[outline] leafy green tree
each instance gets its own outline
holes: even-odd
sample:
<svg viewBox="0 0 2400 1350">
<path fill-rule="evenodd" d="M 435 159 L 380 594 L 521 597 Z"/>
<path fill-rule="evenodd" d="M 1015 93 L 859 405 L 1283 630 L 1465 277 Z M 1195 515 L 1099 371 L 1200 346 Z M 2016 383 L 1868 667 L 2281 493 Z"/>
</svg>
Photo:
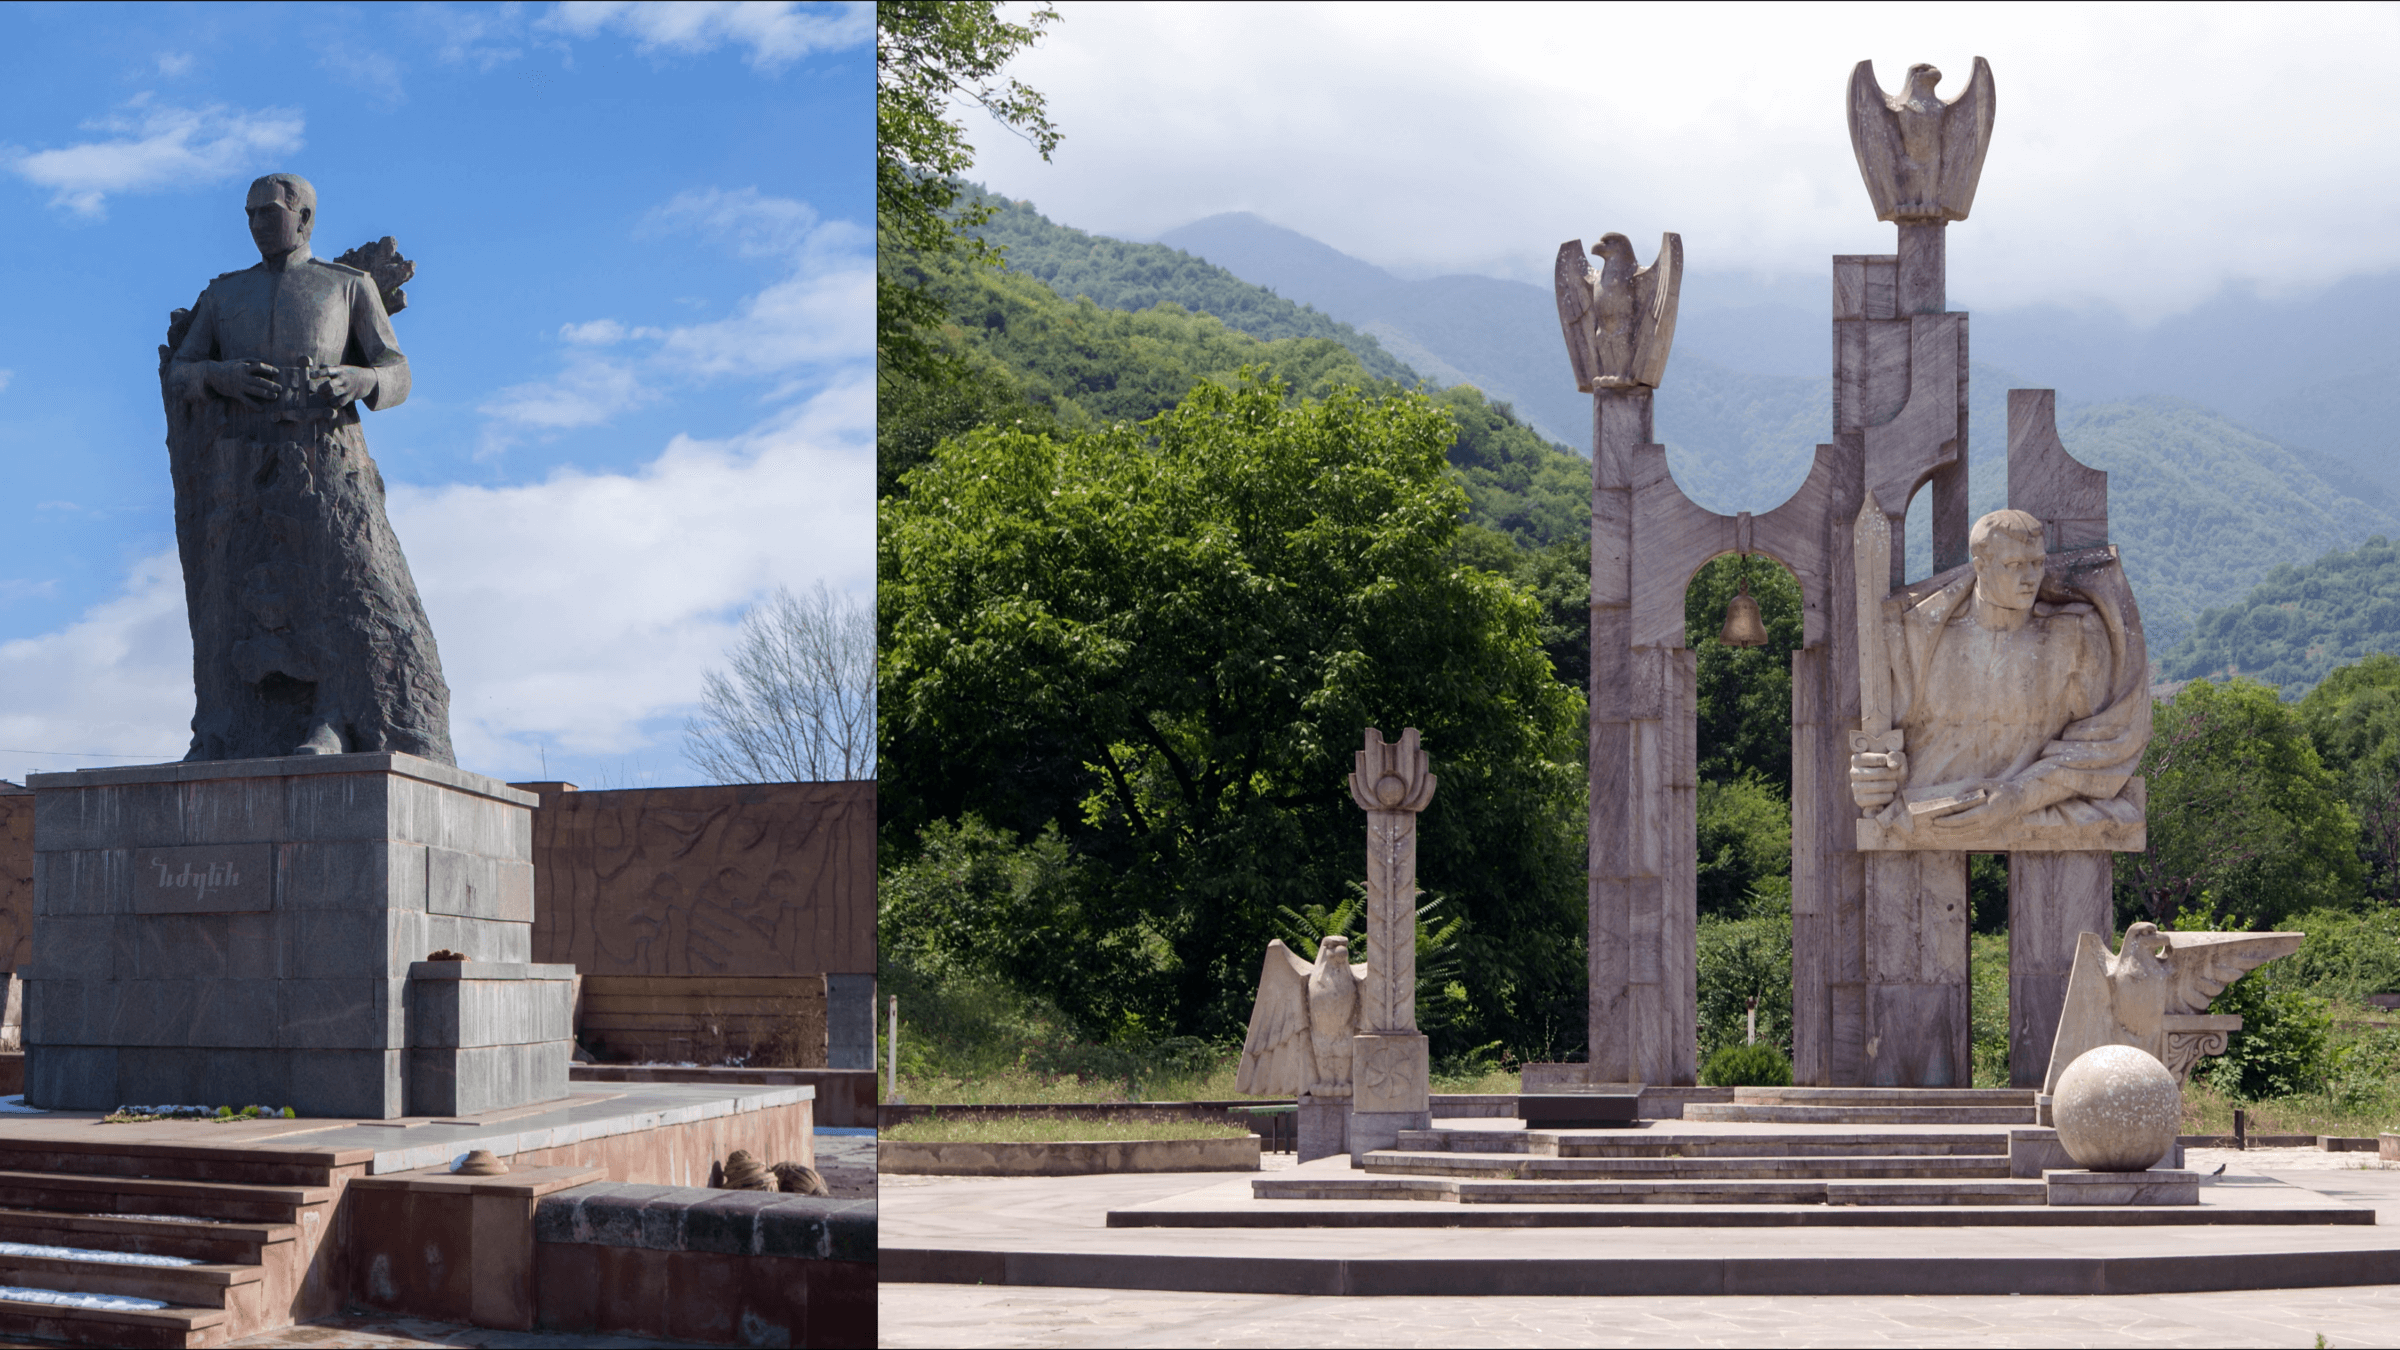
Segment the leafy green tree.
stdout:
<svg viewBox="0 0 2400 1350">
<path fill-rule="evenodd" d="M 2356 819 L 2315 750 L 2300 714 L 2265 685 L 2238 677 L 2224 684 L 2197 681 L 2155 710 L 2155 732 L 2141 764 L 2148 784 L 2147 852 L 2117 855 L 2120 917 L 2138 911 L 2163 926 L 2197 903 L 2202 920 L 2223 920 L 2240 927 L 2271 927 L 2287 915 L 2313 907 L 2355 905 L 2363 883 Z"/>
<path fill-rule="evenodd" d="M 1027 139 L 1046 161 L 1061 137 L 1047 119 L 1044 97 L 1021 82 L 1001 75 L 1005 65 L 1059 17 L 1045 5 L 1021 25 L 1003 21 L 996 0 L 879 0 L 877 59 L 877 217 L 879 245 L 927 255 L 959 253 L 992 263 L 997 255 L 971 231 L 989 213 L 988 208 L 953 209 L 959 192 L 954 179 L 973 165 L 973 152 L 964 124 L 946 114 L 953 99 L 977 103 L 1006 129 Z M 877 346 L 880 367 L 927 375 L 939 369 L 938 352 L 919 332 L 942 321 L 941 305 L 921 288 L 878 275 Z"/>
<path fill-rule="evenodd" d="M 1357 875 L 1364 834 L 1343 782 L 1364 727 L 1420 727 L 1442 787 L 1421 821 L 1419 875 L 1467 922 L 1457 955 L 1468 1006 L 1454 1034 L 1539 1049 L 1581 1020 L 1581 696 L 1552 678 L 1532 601 L 1509 580 L 1449 560 L 1465 498 L 1443 461 L 1457 424 L 1421 394 L 1376 398 L 1352 390 L 1294 404 L 1281 383 L 1249 372 L 1232 389 L 1203 381 L 1172 411 L 1137 425 L 1108 424 L 1051 436 L 992 426 L 940 443 L 879 515 L 883 839 L 897 851 L 932 822 L 974 811 L 1022 836 L 1056 823 L 1077 852 L 1112 877 L 1113 941 L 1154 952 L 1169 1027 L 1191 1035 L 1236 1034 L 1279 910 L 1328 903 Z"/>
<path fill-rule="evenodd" d="M 2345 796 L 2360 821 L 2362 858 L 2368 894 L 2385 903 L 2400 901 L 2400 657 L 2378 653 L 2332 671 L 2301 700 L 2298 708 L 2321 760 L 2338 776 Z"/>
<path fill-rule="evenodd" d="M 1702 780 L 1697 789 L 1698 872 L 1697 895 L 1699 914 L 1731 918 L 1742 914 L 1754 889 L 1770 878 L 1789 878 L 1792 840 L 1790 805 L 1780 792 L 1753 772 L 1726 781 Z"/>
<path fill-rule="evenodd" d="M 1758 1042 L 1788 1047 L 1791 1033 L 1792 926 L 1788 880 L 1766 885 L 1753 894 L 1740 918 L 1703 917 L 1696 928 L 1696 990 L 1699 1048 L 1704 1058 L 1721 1048 L 1745 1044 L 1751 1000 L 1756 999 Z"/>
</svg>

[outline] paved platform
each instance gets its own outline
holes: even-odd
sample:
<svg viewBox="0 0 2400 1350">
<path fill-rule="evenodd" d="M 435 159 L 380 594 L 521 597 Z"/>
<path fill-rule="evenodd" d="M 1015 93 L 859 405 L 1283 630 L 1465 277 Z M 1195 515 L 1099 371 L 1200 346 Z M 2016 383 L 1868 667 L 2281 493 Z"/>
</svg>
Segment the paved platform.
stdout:
<svg viewBox="0 0 2400 1350">
<path fill-rule="evenodd" d="M 2144 1227 L 2136 1239 L 2118 1227 L 2042 1224 L 1846 1228 L 1838 1242 L 1799 1242 L 1774 1229 L 1679 1226 L 1456 1229 L 1461 1206 L 1442 1206 L 1452 1223 L 1437 1227 L 1277 1228 L 1109 1226 L 1108 1214 L 1181 1201 L 1225 1185 L 1221 1174 L 1172 1174 L 1024 1179 L 885 1176 L 881 1181 L 882 1277 L 885 1282 L 1181 1290 L 1211 1293 L 1345 1295 L 1840 1295 L 2111 1294 L 2400 1284 L 2400 1172 L 2371 1168 L 2277 1167 L 2274 1157 L 2235 1154 L 2201 1194 L 2216 1205 L 2352 1207 L 2373 1212 L 2376 1224 L 2192 1224 Z M 1287 1155 L 1271 1155 L 1266 1175 L 1286 1175 L 1296 1167 Z M 2189 1161 L 2205 1173 L 2217 1160 L 2208 1154 Z"/>
<path fill-rule="evenodd" d="M 2220 1347 L 2389 1346 L 2400 1340 L 2400 1287 L 2136 1296 L 1769 1297 L 1463 1298 L 1408 1296 L 1333 1298 L 1080 1288 L 885 1285 L 879 1303 L 879 1344 L 888 1347 L 1518 1347 L 1529 1346 L 1636 1347 L 2077 1346 Z"/>
</svg>

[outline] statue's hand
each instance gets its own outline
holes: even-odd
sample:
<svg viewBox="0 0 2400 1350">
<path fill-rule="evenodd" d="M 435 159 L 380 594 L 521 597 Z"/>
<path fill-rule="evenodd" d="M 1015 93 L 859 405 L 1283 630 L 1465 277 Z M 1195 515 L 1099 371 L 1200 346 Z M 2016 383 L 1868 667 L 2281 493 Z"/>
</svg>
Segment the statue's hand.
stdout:
<svg viewBox="0 0 2400 1350">
<path fill-rule="evenodd" d="M 1887 805 L 1898 791 L 1906 773 L 1906 757 L 1904 751 L 1854 753 L 1851 758 L 1850 783 L 1855 802 L 1862 810 L 1873 811 Z"/>
<path fill-rule="evenodd" d="M 283 393 L 276 366 L 260 361 L 221 361 L 211 363 L 205 382 L 210 391 L 256 407 L 277 401 Z"/>
<path fill-rule="evenodd" d="M 377 375 L 371 368 L 345 365 L 331 368 L 323 383 L 322 388 L 334 406 L 341 407 L 372 394 L 377 388 Z"/>
</svg>

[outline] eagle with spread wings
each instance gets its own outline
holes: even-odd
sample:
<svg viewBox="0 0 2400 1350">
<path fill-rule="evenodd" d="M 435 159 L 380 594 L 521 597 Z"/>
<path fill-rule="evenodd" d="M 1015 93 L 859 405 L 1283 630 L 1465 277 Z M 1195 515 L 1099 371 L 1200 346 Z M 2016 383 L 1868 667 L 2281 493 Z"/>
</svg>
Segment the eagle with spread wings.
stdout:
<svg viewBox="0 0 2400 1350">
<path fill-rule="evenodd" d="M 1367 977 L 1369 965 L 1349 962 L 1347 937 L 1338 934 L 1322 937 L 1314 966 L 1300 959 L 1280 939 L 1269 942 L 1249 1029 L 1237 1071 L 1237 1090 L 1248 1095 L 1338 1097 L 1351 1096 L 1351 1039 L 1357 1032 L 1360 989 Z"/>
<path fill-rule="evenodd" d="M 1591 251 L 1603 261 L 1596 272 L 1585 259 L 1580 239 L 1561 244 L 1556 260 L 1555 289 L 1562 327 L 1579 391 L 1659 386 L 1673 341 L 1683 260 L 1680 236 L 1666 232 L 1651 266 L 1638 268 L 1633 247 L 1626 235 L 1605 233 Z"/>
<path fill-rule="evenodd" d="M 1968 218 L 1993 127 L 1995 100 L 1993 78 L 1987 60 L 1977 56 L 1968 86 L 1957 98 L 1945 102 L 1935 93 L 1943 72 L 1928 63 L 1910 67 L 1901 97 L 1886 96 L 1868 60 L 1854 67 L 1849 93 L 1849 127 L 1856 157 L 1879 220 L 1901 222 L 1955 221 Z"/>
<path fill-rule="evenodd" d="M 2117 954 L 2111 955 L 2101 934 L 2081 932 L 2043 1090 L 2054 1094 L 2060 1074 L 2080 1055 L 2105 1044 L 2126 1044 L 2144 1050 L 2184 1076 L 2197 1054 L 2174 1053 L 2170 1039 L 2214 1040 L 2208 1053 L 2222 1053 L 2225 1032 L 2238 1026 L 2238 1018 L 2205 1016 L 2208 1006 L 2224 989 L 2257 967 L 2296 950 L 2306 935 L 2296 932 L 2162 932 L 2149 922 L 2130 924 Z"/>
</svg>

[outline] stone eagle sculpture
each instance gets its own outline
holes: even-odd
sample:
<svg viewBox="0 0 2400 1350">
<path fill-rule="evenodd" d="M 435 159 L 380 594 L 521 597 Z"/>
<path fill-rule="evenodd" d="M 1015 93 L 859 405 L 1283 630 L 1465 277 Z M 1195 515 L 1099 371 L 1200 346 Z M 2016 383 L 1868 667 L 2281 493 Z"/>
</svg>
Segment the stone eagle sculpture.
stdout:
<svg viewBox="0 0 2400 1350">
<path fill-rule="evenodd" d="M 1597 273 L 1587 263 L 1580 239 L 1561 244 L 1556 260 L 1555 289 L 1560 318 L 1579 392 L 1659 386 L 1674 336 L 1683 258 L 1679 234 L 1664 233 L 1652 265 L 1637 268 L 1633 247 L 1626 235 L 1605 233 L 1591 251 L 1603 260 Z"/>
<path fill-rule="evenodd" d="M 1268 945 L 1248 1033 L 1237 1070 L 1237 1090 L 1249 1095 L 1349 1097 L 1352 1089 L 1352 1037 L 1357 1034 L 1361 987 L 1367 979 L 1368 965 L 1348 960 L 1348 938 L 1332 934 L 1321 939 L 1315 965 L 1303 961 L 1278 939 Z"/>
<path fill-rule="evenodd" d="M 1861 61 L 1852 72 L 1849 101 L 1849 127 L 1856 157 L 1879 220 L 1898 222 L 1947 222 L 1968 218 L 1993 127 L 1995 98 L 1989 63 L 1978 56 L 1967 89 L 1946 103 L 1935 94 L 1943 73 L 1928 63 L 1911 66 L 1902 97 L 1886 97 L 1869 61 Z"/>
<path fill-rule="evenodd" d="M 2054 1095 L 2060 1075 L 2079 1055 L 2103 1045 L 2122 1044 L 2138 1047 L 2161 1061 L 2182 1080 L 2201 1056 L 2225 1051 L 2227 1034 L 2241 1025 L 2239 1016 L 2206 1014 L 2209 1003 L 2228 986 L 2257 967 L 2298 949 L 2303 933 L 2162 932 L 2149 922 L 2138 922 L 2128 927 L 2118 953 L 2111 955 L 2101 934 L 2081 932 L 2043 1091 Z"/>
</svg>

